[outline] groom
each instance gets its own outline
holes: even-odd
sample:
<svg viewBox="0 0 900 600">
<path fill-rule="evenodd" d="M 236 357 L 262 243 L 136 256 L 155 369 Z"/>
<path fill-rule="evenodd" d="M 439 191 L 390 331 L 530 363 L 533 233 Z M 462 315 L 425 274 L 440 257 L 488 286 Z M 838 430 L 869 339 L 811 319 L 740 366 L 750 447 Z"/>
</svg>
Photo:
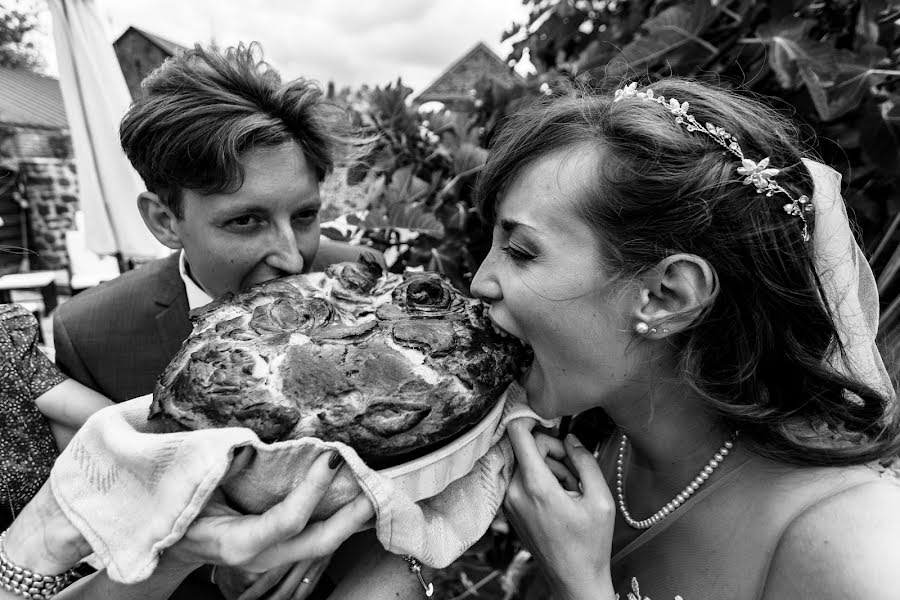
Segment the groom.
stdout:
<svg viewBox="0 0 900 600">
<path fill-rule="evenodd" d="M 195 48 L 167 61 L 143 81 L 144 96 L 134 102 L 120 124 L 121 145 L 148 189 L 137 197 L 138 208 L 153 236 L 173 251 L 171 256 L 152 262 L 64 302 L 55 312 L 53 327 L 57 363 L 66 374 L 118 402 L 151 393 L 156 381 L 191 330 L 189 311 L 209 303 L 212 299 L 275 278 L 320 269 L 332 262 L 355 260 L 371 250 L 319 239 L 320 185 L 351 138 L 341 133 L 339 111 L 324 102 L 319 88 L 303 80 L 281 83 L 279 76 L 262 62 L 256 45 L 225 50 Z M 201 569 L 185 581 L 172 598 L 200 600 L 223 597 Z M 381 254 L 371 255 L 383 265 Z"/>
<path fill-rule="evenodd" d="M 223 52 L 198 47 L 165 62 L 143 82 L 144 96 L 135 101 L 120 125 L 122 147 L 147 186 L 136 202 L 146 225 L 160 242 L 173 250 L 172 255 L 140 267 L 112 281 L 74 297 L 56 310 L 53 326 L 57 363 L 66 374 L 118 402 L 151 393 L 157 379 L 191 330 L 188 313 L 225 293 L 238 291 L 270 279 L 320 269 L 329 263 L 358 259 L 361 253 L 374 251 L 319 238 L 320 183 L 331 170 L 347 140 L 338 129 L 340 114 L 324 101 L 318 88 L 302 79 L 282 84 L 277 74 L 262 63 L 256 46 L 232 48 Z"/>
</svg>

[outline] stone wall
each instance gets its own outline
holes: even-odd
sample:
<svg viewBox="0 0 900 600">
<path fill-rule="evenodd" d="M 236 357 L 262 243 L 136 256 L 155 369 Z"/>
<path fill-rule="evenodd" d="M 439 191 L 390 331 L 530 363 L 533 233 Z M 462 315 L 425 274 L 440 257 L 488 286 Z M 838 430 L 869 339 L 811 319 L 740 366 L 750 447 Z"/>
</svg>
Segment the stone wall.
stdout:
<svg viewBox="0 0 900 600">
<path fill-rule="evenodd" d="M 21 157 L 33 157 L 66 158 L 71 156 L 71 142 L 67 131 L 60 129 L 51 129 L 20 126 L 10 126 L 15 133 L 6 151 L 14 158 Z"/>
<path fill-rule="evenodd" d="M 21 159 L 19 165 L 29 209 L 30 228 L 29 235 L 29 248 L 36 253 L 31 262 L 32 269 L 64 269 L 70 265 L 65 245 L 65 233 L 74 228 L 74 216 L 79 207 L 77 180 L 74 161 L 48 158 Z"/>
</svg>

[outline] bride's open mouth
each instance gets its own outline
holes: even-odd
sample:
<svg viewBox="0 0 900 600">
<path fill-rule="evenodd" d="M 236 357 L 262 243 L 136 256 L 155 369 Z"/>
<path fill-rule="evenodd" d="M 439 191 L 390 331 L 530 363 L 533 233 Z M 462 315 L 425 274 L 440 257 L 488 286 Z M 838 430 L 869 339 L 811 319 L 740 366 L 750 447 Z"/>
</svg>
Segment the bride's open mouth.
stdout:
<svg viewBox="0 0 900 600">
<path fill-rule="evenodd" d="M 526 347 L 530 349 L 531 347 L 529 343 L 515 334 L 506 329 L 497 322 L 492 315 L 488 312 L 487 316 L 495 333 L 499 334 L 503 337 L 508 337 L 517 339 Z"/>
<path fill-rule="evenodd" d="M 487 317 L 491 324 L 493 331 L 498 334 L 504 337 L 517 337 L 512 334 L 504 328 L 498 324 L 491 314 L 488 311 Z"/>
</svg>

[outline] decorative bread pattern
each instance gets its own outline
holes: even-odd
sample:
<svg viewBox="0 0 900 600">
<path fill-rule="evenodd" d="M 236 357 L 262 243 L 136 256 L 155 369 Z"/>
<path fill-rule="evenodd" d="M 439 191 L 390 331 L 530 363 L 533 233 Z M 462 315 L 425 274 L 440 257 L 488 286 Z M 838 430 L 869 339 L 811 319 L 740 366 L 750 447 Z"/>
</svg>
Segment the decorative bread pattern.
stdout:
<svg viewBox="0 0 900 600">
<path fill-rule="evenodd" d="M 372 466 L 389 466 L 423 453 L 446 442 L 480 420 L 528 360 L 528 352 L 519 341 L 497 332 L 488 319 L 483 302 L 464 296 L 438 273 L 385 274 L 375 263 L 341 263 L 319 273 L 288 277 L 263 284 L 241 294 L 224 297 L 191 315 L 194 330 L 156 385 L 149 418 L 162 420 L 167 430 L 241 426 L 253 429 L 264 442 L 312 437 L 349 444 Z"/>
</svg>

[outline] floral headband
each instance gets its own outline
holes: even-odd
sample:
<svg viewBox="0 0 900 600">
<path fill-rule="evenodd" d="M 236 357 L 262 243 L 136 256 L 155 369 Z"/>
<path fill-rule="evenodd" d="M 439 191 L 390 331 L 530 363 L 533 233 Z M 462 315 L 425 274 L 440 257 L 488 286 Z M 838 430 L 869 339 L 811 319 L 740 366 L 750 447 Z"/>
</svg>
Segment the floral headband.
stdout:
<svg viewBox="0 0 900 600">
<path fill-rule="evenodd" d="M 637 91 L 637 82 L 633 82 L 615 91 L 614 102 L 634 97 L 657 102 L 674 115 L 676 124 L 684 125 L 687 131 L 702 133 L 710 138 L 741 160 L 742 166 L 737 168 L 737 172 L 745 177 L 742 184 L 748 185 L 753 184 L 756 188 L 757 193 L 764 194 L 769 197 L 776 193 L 782 194 L 791 201 L 782 207 L 786 213 L 800 218 L 803 224 L 802 236 L 804 241 L 808 242 L 810 237 L 806 213 L 812 211 L 812 205 L 806 194 L 795 199 L 787 190 L 772 180 L 779 173 L 779 169 L 769 167 L 769 156 L 757 162 L 745 157 L 736 139 L 727 131 L 708 122 L 703 127 L 692 114 L 688 113 L 689 104 L 685 102 L 681 103 L 673 98 L 667 99 L 661 95 L 657 95 L 649 88 L 645 91 Z"/>
</svg>

